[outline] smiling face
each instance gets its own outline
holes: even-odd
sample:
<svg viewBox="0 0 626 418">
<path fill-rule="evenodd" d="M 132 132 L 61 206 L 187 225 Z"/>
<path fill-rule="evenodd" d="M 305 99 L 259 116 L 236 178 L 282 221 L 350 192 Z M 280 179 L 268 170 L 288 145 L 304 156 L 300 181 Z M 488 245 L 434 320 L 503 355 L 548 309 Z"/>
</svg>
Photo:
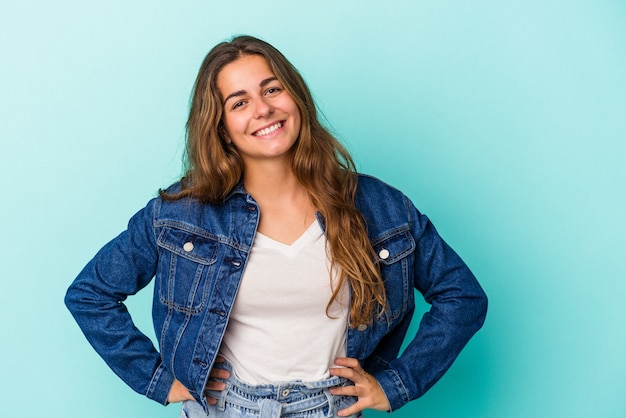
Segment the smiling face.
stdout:
<svg viewBox="0 0 626 418">
<path fill-rule="evenodd" d="M 223 121 L 228 137 L 239 153 L 245 165 L 264 160 L 278 159 L 290 162 L 292 149 L 299 136 L 301 122 L 300 111 L 292 97 L 279 81 L 264 58 L 258 55 L 245 55 L 240 58 L 224 66 L 217 76 L 216 84 L 221 95 L 223 106 Z"/>
</svg>

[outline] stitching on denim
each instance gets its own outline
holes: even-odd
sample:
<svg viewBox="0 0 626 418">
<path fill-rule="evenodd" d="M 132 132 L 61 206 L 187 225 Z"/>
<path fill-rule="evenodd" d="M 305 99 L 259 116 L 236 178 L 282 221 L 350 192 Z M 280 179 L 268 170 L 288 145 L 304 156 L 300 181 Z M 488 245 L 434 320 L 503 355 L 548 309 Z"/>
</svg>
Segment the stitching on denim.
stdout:
<svg viewBox="0 0 626 418">
<path fill-rule="evenodd" d="M 229 246 L 239 250 L 250 251 L 250 246 L 241 243 L 234 240 L 230 237 L 211 233 L 203 229 L 193 225 L 182 222 L 169 220 L 165 219 L 166 220 L 155 220 L 155 228 L 163 228 L 170 227 L 198 235 L 199 236 L 210 239 Z"/>
<path fill-rule="evenodd" d="M 387 241 L 388 245 L 382 247 L 388 249 L 397 246 L 397 244 L 402 246 L 402 250 L 396 254 L 392 254 L 388 259 L 379 259 L 376 261 L 387 266 L 391 265 L 404 258 L 415 251 L 416 243 L 409 231 L 405 230 L 394 235 L 373 245 L 373 247 L 378 247 Z M 405 243 L 409 245 L 405 247 Z"/>
<path fill-rule="evenodd" d="M 176 311 L 189 315 L 196 315 L 202 312 L 207 302 L 209 293 L 207 289 L 209 285 L 202 277 L 209 274 L 213 269 L 200 264 L 197 267 L 189 292 L 186 292 L 188 298 L 183 306 L 175 300 L 175 295 L 176 291 L 175 286 L 176 280 L 175 276 L 176 274 L 177 256 L 172 256 L 170 260 L 167 279 L 158 280 L 157 282 L 167 282 L 167 288 L 164 296 L 161 286 L 159 286 L 159 301 L 164 305 Z M 198 303 L 194 305 L 195 297 L 203 282 L 205 282 Z"/>
<path fill-rule="evenodd" d="M 180 243 L 176 243 L 170 242 L 182 236 L 175 236 L 176 231 L 190 232 L 174 228 L 169 228 L 165 227 L 160 233 L 157 240 L 157 245 L 181 257 L 198 263 L 208 265 L 216 263 L 219 246 L 217 241 L 209 238 L 208 242 L 203 240 L 200 244 L 205 244 L 202 248 L 209 247 L 209 253 L 204 256 L 199 255 L 185 251 Z M 193 237 L 185 238 L 196 242 L 200 240 L 194 238 L 199 237 L 206 238 L 193 233 Z"/>
</svg>

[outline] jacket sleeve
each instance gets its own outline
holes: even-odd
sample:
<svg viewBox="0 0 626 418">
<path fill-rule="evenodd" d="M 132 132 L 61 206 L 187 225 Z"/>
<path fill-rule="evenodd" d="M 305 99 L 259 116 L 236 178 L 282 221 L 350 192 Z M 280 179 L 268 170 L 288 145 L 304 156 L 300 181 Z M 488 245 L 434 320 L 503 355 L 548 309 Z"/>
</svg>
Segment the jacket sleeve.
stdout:
<svg viewBox="0 0 626 418">
<path fill-rule="evenodd" d="M 66 292 L 65 303 L 88 340 L 97 352 L 115 373 L 134 390 L 162 404 L 166 404 L 169 391 L 174 379 L 173 375 L 164 365 L 159 354 L 148 337 L 139 331 L 134 324 L 124 302 L 128 295 L 133 295 L 146 286 L 155 274 L 157 259 L 157 248 L 153 225 L 155 199 L 129 221 L 128 229 L 104 246 L 79 274 Z"/>
<path fill-rule="evenodd" d="M 412 233 L 416 243 L 416 249 L 414 255 L 414 286 L 431 306 L 430 310 L 423 315 L 417 332 L 400 357 L 388 363 L 386 367 L 375 374 L 389 401 L 392 411 L 421 396 L 437 382 L 449 368 L 460 352 L 470 339 L 483 325 L 487 309 L 487 297 L 476 279 L 467 266 L 439 235 L 432 223 L 415 209 L 413 205 L 409 203 Z"/>
</svg>

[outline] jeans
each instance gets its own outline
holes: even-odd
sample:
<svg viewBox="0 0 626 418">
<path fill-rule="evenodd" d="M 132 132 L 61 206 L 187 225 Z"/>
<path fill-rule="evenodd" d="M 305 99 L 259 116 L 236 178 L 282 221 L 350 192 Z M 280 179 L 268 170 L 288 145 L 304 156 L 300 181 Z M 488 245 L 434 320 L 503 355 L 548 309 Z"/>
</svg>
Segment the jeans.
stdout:
<svg viewBox="0 0 626 418">
<path fill-rule="evenodd" d="M 348 407 L 356 402 L 358 398 L 345 396 L 334 396 L 330 394 L 329 388 L 335 386 L 344 386 L 352 383 L 343 378 L 335 377 L 313 382 L 305 382 L 297 381 L 272 384 L 251 385 L 237 378 L 230 363 L 224 362 L 219 367 L 231 371 L 231 377 L 225 381 L 226 389 L 222 391 L 207 391 L 206 394 L 218 400 L 217 404 L 209 406 L 209 416 L 202 408 L 200 404 L 194 401 L 185 401 L 182 407 L 180 418 L 276 418 L 280 417 L 289 418 L 311 418 L 336 417 L 336 412 Z M 349 417 L 354 418 L 362 417 L 360 412 Z"/>
</svg>

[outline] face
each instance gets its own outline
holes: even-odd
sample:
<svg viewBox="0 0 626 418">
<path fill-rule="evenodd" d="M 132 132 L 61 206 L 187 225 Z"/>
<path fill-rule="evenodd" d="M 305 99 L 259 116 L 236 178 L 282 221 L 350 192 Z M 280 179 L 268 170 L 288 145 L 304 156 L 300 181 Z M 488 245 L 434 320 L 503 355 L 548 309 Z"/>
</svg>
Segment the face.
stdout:
<svg viewBox="0 0 626 418">
<path fill-rule="evenodd" d="M 300 112 L 295 102 L 275 76 L 264 57 L 256 55 L 246 55 L 227 65 L 218 73 L 216 83 L 222 99 L 224 111 L 223 120 L 228 137 L 237 149 L 245 165 L 261 161 L 290 161 L 292 147 L 298 138 L 301 124 Z"/>
</svg>

